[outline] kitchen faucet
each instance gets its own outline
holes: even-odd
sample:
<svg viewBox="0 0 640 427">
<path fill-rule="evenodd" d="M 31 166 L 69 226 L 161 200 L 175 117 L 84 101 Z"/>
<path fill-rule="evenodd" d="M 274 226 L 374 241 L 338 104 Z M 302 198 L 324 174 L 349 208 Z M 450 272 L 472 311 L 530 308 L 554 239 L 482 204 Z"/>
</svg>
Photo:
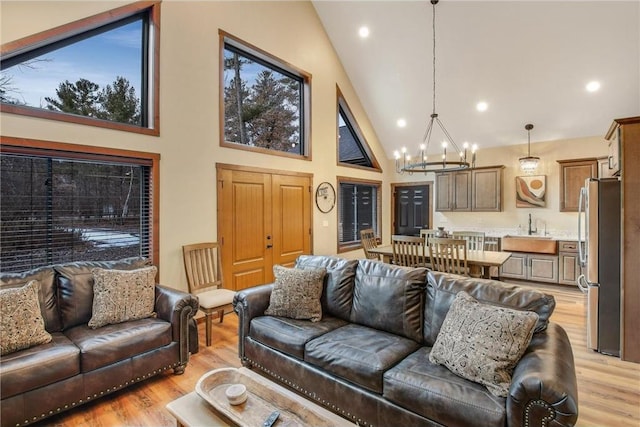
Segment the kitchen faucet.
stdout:
<svg viewBox="0 0 640 427">
<path fill-rule="evenodd" d="M 528 228 L 528 235 L 532 235 L 533 233 L 537 232 L 537 226 L 536 229 L 533 229 L 532 226 L 532 217 L 531 213 L 529 213 Z"/>
</svg>

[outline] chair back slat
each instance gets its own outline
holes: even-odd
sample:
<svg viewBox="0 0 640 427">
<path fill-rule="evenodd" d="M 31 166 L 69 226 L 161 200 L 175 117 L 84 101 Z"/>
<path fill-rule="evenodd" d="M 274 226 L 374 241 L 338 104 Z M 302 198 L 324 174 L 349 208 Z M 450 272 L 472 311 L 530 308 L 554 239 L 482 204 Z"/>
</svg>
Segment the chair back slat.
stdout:
<svg viewBox="0 0 640 427">
<path fill-rule="evenodd" d="M 393 235 L 392 238 L 393 263 L 397 265 L 413 267 L 422 267 L 426 266 L 425 261 L 425 241 L 423 237 L 398 235 Z"/>
<path fill-rule="evenodd" d="M 367 259 L 371 259 L 378 260 L 380 259 L 378 254 L 373 253 L 369 252 L 369 249 L 377 248 L 377 239 L 375 233 L 373 229 L 364 229 L 360 231 L 361 241 L 364 252 Z"/>
<path fill-rule="evenodd" d="M 190 292 L 195 294 L 213 289 L 220 288 L 222 284 L 221 261 L 221 255 L 219 245 L 214 242 L 207 242 L 183 246 L 183 255 L 188 284 Z"/>
<path fill-rule="evenodd" d="M 429 253 L 433 270 L 443 272 L 464 275 L 468 275 L 467 262 L 467 245 L 465 239 L 431 238 L 429 245 Z"/>
<path fill-rule="evenodd" d="M 453 238 L 462 239 L 466 240 L 468 250 L 477 250 L 484 251 L 485 241 L 485 232 L 458 231 L 454 231 L 452 234 Z"/>
</svg>

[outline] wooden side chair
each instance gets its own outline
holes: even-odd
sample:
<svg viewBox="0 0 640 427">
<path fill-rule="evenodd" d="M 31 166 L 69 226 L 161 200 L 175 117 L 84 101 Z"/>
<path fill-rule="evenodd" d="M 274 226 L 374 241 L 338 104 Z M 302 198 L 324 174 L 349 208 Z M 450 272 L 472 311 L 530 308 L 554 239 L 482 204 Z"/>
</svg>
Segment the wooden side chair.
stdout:
<svg viewBox="0 0 640 427">
<path fill-rule="evenodd" d="M 484 251 L 485 243 L 485 232 L 458 231 L 454 231 L 452 234 L 453 238 L 464 239 L 467 243 L 467 250 L 475 250 Z"/>
<path fill-rule="evenodd" d="M 421 229 L 420 232 L 420 236 L 425 239 L 425 244 L 428 245 L 429 241 L 430 238 L 435 237 L 436 229 Z"/>
<path fill-rule="evenodd" d="M 200 310 L 205 314 L 206 332 L 206 345 L 211 346 L 213 314 L 217 314 L 222 324 L 225 311 L 231 309 L 235 292 L 222 288 L 222 274 L 221 251 L 217 242 L 189 244 L 183 246 L 183 259 L 190 293 L 196 295 L 199 299 Z"/>
<path fill-rule="evenodd" d="M 369 252 L 369 249 L 377 248 L 377 240 L 375 235 L 375 231 L 372 229 L 364 229 L 360 231 L 362 247 L 364 251 L 366 259 L 378 260 L 380 259 L 379 254 Z"/>
<path fill-rule="evenodd" d="M 433 270 L 443 272 L 468 276 L 467 259 L 467 242 L 463 239 L 439 238 L 430 238 L 429 245 L 429 254 Z"/>
<path fill-rule="evenodd" d="M 413 267 L 426 267 L 425 241 L 424 238 L 416 236 L 394 235 L 393 234 L 392 240 L 393 264 L 397 265 Z"/>
</svg>

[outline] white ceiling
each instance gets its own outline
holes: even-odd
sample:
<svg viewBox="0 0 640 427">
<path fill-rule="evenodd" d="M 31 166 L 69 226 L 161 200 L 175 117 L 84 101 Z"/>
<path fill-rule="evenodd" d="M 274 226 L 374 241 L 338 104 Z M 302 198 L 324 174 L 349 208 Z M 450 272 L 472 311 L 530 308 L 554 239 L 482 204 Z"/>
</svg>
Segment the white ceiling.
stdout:
<svg viewBox="0 0 640 427">
<path fill-rule="evenodd" d="M 612 119 L 640 115 L 640 1 L 470 1 L 442 0 L 436 6 L 436 110 L 440 119 L 459 146 L 464 141 L 477 142 L 480 148 L 527 143 L 525 124 L 532 123 L 531 142 L 604 135 Z M 406 1 L 313 0 L 313 4 L 345 68 L 380 141 L 389 157 L 404 144 L 411 152 L 417 150 L 432 112 L 432 6 L 428 0 Z M 433 132 L 430 152 L 439 152 L 443 135 Z M 592 80 L 600 81 L 601 89 L 594 93 L 586 92 L 585 85 Z M 364 25 L 370 28 L 370 35 L 366 40 L 358 37 L 358 29 Z M 475 107 L 479 101 L 486 101 L 490 108 L 481 114 Z M 404 117 L 408 126 L 400 129 L 395 122 Z"/>
</svg>

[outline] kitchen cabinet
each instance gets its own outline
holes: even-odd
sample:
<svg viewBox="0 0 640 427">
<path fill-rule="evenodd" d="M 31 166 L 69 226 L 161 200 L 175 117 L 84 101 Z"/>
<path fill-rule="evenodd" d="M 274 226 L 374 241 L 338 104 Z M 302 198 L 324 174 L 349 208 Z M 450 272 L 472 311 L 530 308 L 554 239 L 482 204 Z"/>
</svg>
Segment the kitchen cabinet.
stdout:
<svg viewBox="0 0 640 427">
<path fill-rule="evenodd" d="M 559 241 L 559 274 L 558 283 L 563 284 L 577 286 L 577 279 L 580 274 L 581 270 L 579 263 L 578 248 L 578 243 L 575 241 Z"/>
<path fill-rule="evenodd" d="M 605 137 L 608 145 L 608 150 L 607 165 L 611 175 L 616 176 L 620 173 L 620 148 L 622 127 L 620 122 L 616 120 L 612 124 Z"/>
<path fill-rule="evenodd" d="M 610 157 L 600 157 L 597 159 L 598 167 L 598 178 L 610 178 L 616 176 L 616 171 L 609 168 L 610 162 Z"/>
<path fill-rule="evenodd" d="M 577 212 L 580 190 L 584 185 L 586 179 L 591 178 L 596 178 L 598 175 L 598 164 L 596 158 L 583 158 L 585 159 L 562 160 L 558 160 L 560 167 L 560 212 Z"/>
<path fill-rule="evenodd" d="M 502 195 L 503 167 L 483 169 L 472 169 L 472 211 L 481 212 L 498 212 L 502 211 Z"/>
<path fill-rule="evenodd" d="M 500 277 L 551 283 L 558 283 L 558 255 L 547 255 L 531 253 L 523 253 L 513 252 L 510 258 L 501 266 L 500 273 Z"/>
<path fill-rule="evenodd" d="M 461 171 L 436 173 L 436 211 L 471 211 L 471 182 L 472 178 L 470 169 Z"/>
<path fill-rule="evenodd" d="M 494 166 L 490 167 L 476 168 L 468 170 L 436 173 L 436 203 L 435 210 L 439 212 L 454 211 L 477 211 L 481 212 L 502 211 L 503 190 L 502 186 L 504 166 Z"/>
<path fill-rule="evenodd" d="M 640 169 L 638 165 L 640 158 L 640 116 L 614 120 L 606 136 L 607 141 L 612 141 L 613 136 L 617 137 L 619 159 L 612 159 L 612 165 L 618 166 L 622 184 L 621 229 L 621 316 L 621 356 L 622 360 L 640 363 L 640 328 L 638 324 L 638 313 L 640 313 L 640 242 L 640 178 Z"/>
</svg>

